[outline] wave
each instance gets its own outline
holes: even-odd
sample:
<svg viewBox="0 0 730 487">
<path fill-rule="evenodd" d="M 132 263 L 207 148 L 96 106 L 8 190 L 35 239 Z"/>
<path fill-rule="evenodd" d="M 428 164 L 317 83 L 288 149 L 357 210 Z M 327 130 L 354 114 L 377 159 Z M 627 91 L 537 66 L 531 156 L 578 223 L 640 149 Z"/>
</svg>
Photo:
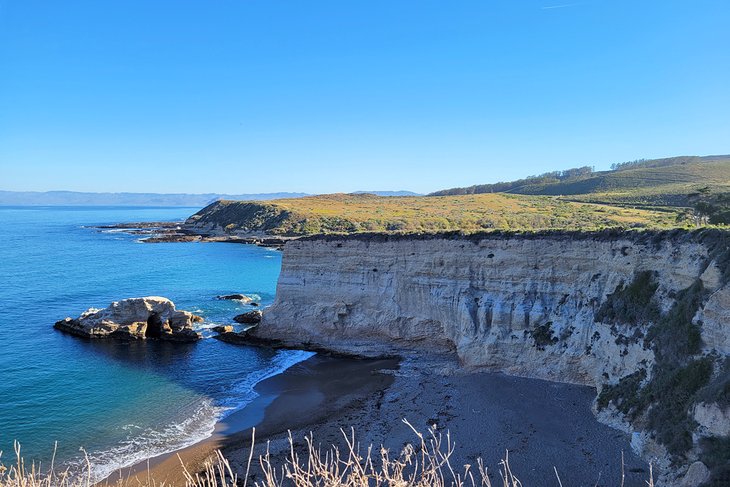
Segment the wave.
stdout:
<svg viewBox="0 0 730 487">
<path fill-rule="evenodd" d="M 93 482 L 98 482 L 110 476 L 121 469 L 137 464 L 154 457 L 176 451 L 194 444 L 211 436 L 218 421 L 251 403 L 258 395 L 253 388 L 260 382 L 283 372 L 290 367 L 311 357 L 315 353 L 295 350 L 279 350 L 267 367 L 250 373 L 231 388 L 231 393 L 228 397 L 216 401 L 208 397 L 202 397 L 198 403 L 190 405 L 191 411 L 184 420 L 167 424 L 156 428 L 143 427 L 133 424 L 128 424 L 120 427 L 127 433 L 127 438 L 110 448 L 99 451 L 88 452 L 88 460 L 84 457 L 76 458 L 66 463 L 69 470 L 85 476 L 90 473 Z"/>
</svg>

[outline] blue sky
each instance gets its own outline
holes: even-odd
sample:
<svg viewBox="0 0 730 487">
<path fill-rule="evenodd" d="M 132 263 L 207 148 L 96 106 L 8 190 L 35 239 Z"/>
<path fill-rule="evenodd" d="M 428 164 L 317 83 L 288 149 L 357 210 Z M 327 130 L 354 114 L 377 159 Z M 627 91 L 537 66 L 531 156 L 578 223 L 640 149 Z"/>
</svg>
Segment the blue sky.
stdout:
<svg viewBox="0 0 730 487">
<path fill-rule="evenodd" d="M 730 152 L 730 8 L 728 0 L 443 0 L 410 0 L 66 1 L 0 0 L 0 189 L 249 193 L 277 191 L 329 192 L 368 189 L 408 189 L 425 192 L 448 187 L 485 183 L 587 164 L 602 169 L 614 162 L 650 157 Z"/>
</svg>

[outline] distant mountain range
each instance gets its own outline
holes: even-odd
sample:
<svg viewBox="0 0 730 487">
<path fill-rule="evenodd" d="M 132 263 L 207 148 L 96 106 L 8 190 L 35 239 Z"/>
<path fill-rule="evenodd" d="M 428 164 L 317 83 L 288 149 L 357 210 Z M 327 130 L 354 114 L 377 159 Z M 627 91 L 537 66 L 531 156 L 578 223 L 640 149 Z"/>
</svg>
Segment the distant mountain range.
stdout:
<svg viewBox="0 0 730 487">
<path fill-rule="evenodd" d="M 150 206 L 173 207 L 204 207 L 218 200 L 256 201 L 294 198 L 309 196 L 309 194 L 289 192 L 249 194 L 222 194 L 212 193 L 198 194 L 176 193 L 167 194 L 161 193 L 133 193 L 129 192 L 115 193 L 105 193 L 62 191 L 32 192 L 0 191 L 0 206 Z M 356 193 L 370 193 L 382 196 L 409 196 L 417 194 L 407 191 L 360 191 Z"/>
<path fill-rule="evenodd" d="M 37 206 L 152 206 L 175 207 L 203 207 L 213 202 L 221 199 L 232 200 L 267 200 L 300 197 L 307 195 L 304 193 L 272 193 L 231 195 L 214 193 L 198 194 L 177 193 L 173 194 L 147 193 L 102 193 L 63 191 L 29 192 L 0 191 L 0 205 Z"/>
<path fill-rule="evenodd" d="M 422 196 L 422 194 L 404 190 L 398 191 L 356 191 L 351 194 L 374 194 L 378 196 Z"/>
</svg>

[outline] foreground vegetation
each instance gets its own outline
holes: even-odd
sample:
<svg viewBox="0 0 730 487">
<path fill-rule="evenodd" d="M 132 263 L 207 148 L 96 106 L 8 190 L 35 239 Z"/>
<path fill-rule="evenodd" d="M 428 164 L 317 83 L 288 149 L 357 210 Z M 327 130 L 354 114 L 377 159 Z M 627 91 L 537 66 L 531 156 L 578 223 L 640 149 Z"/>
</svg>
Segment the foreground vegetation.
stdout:
<svg viewBox="0 0 730 487">
<path fill-rule="evenodd" d="M 385 448 L 374 449 L 372 445 L 363 451 L 355 438 L 353 430 L 348 436 L 343 430 L 344 450 L 333 446 L 324 451 L 315 442 L 311 433 L 306 438 L 306 450 L 300 457 L 295 448 L 293 438 L 289 435 L 289 456 L 282 465 L 276 465 L 268 449 L 254 462 L 254 429 L 246 472 L 234 472 L 221 452 L 217 451 L 201 473 L 191 473 L 181 464 L 186 487 L 237 487 L 249 485 L 249 475 L 256 471 L 261 480 L 250 482 L 251 486 L 264 487 L 290 486 L 295 487 L 369 487 L 373 486 L 412 487 L 521 487 L 522 484 L 510 468 L 508 451 L 496 473 L 489 472 L 479 459 L 476 466 L 466 465 L 460 467 L 450 463 L 455 447 L 448 433 L 444 436 L 431 429 L 425 437 L 404 420 L 413 431 L 417 440 L 415 444 L 406 444 L 398 456 L 394 456 Z M 34 467 L 27 469 L 16 447 L 17 463 L 7 468 L 0 464 L 0 487 L 90 487 L 94 484 L 89 476 L 72 477 L 66 472 L 53 471 L 42 473 Z M 149 474 L 145 480 L 120 479 L 108 485 L 119 487 L 165 487 Z M 560 474 L 554 469 L 549 473 L 561 487 Z M 646 485 L 654 487 L 651 469 Z"/>
<path fill-rule="evenodd" d="M 555 197 L 493 194 L 435 197 L 382 197 L 366 194 L 334 194 L 263 202 L 220 201 L 206 207 L 188 220 L 188 224 L 200 228 L 216 226 L 230 233 L 264 233 L 288 236 L 297 236 L 325 233 L 392 232 L 435 232 L 454 231 L 473 232 L 489 230 L 514 230 L 518 231 L 555 229 L 594 230 L 605 228 L 665 228 L 677 226 L 680 213 L 676 211 L 638 209 L 565 201 Z"/>
</svg>

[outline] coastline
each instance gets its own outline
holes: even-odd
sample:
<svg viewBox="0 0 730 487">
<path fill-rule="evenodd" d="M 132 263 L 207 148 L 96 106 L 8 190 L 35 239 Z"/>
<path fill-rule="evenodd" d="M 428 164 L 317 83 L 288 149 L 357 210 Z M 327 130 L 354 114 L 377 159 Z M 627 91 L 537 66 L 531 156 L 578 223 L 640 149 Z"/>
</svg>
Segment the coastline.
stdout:
<svg viewBox="0 0 730 487">
<path fill-rule="evenodd" d="M 136 236 L 141 243 L 173 243 L 196 242 L 212 242 L 256 245 L 262 247 L 282 250 L 287 241 L 296 239 L 300 237 L 273 236 L 262 233 L 254 233 L 244 236 L 201 232 L 186 227 L 184 221 L 175 221 L 171 222 L 132 222 L 92 226 L 88 227 L 103 233 L 121 233 Z"/>
<path fill-rule="evenodd" d="M 293 438 L 295 451 L 303 458 L 306 452 L 304 438 L 313 431 L 315 444 L 326 450 L 332 445 L 344 447 L 342 432 L 353 428 L 360 447 L 384 445 L 395 456 L 407 444 L 418 440 L 402 419 L 406 419 L 424 435 L 432 424 L 442 433 L 450 432 L 455 448 L 452 463 L 457 471 L 465 464 L 476 465 L 476 458 L 482 458 L 493 480 L 498 479 L 500 462 L 508 449 L 511 468 L 524 485 L 559 485 L 552 467 L 558 470 L 562 482 L 567 485 L 620 485 L 623 453 L 626 487 L 645 486 L 650 467 L 630 450 L 629 436 L 598 422 L 590 410 L 596 392 L 589 387 L 509 376 L 491 372 L 465 370 L 450 357 L 408 357 L 399 362 L 394 359 L 356 359 L 317 355 L 257 384 L 258 399 L 219 423 L 212 437 L 182 450 L 164 455 L 122 471 L 122 478 L 163 481 L 170 485 L 182 485 L 184 481 L 181 460 L 192 474 L 202 470 L 206 462 L 220 449 L 240 479 L 246 471 L 250 450 L 252 425 L 256 427 L 256 443 L 249 481 L 261 480 L 257 458 L 269 449 L 273 465 L 283 466 L 290 452 L 289 430 Z M 103 483 L 113 483 L 120 476 L 116 474 Z"/>
<path fill-rule="evenodd" d="M 193 474 L 202 470 L 206 462 L 215 455 L 216 450 L 221 450 L 227 454 L 243 448 L 247 449 L 251 441 L 252 427 L 256 428 L 256 442 L 259 447 L 269 437 L 284 434 L 291 430 L 316 424 L 327 416 L 375 394 L 380 393 L 394 381 L 390 372 L 398 367 L 397 359 L 360 359 L 336 357 L 318 354 L 292 366 L 281 373 L 263 380 L 253 388 L 258 395 L 251 403 L 225 417 L 216 424 L 213 434 L 209 437 L 182 449 L 157 456 L 118 471 L 96 484 L 101 486 L 114 484 L 120 479 L 146 482 L 150 479 L 169 485 L 184 485 L 185 481 L 181 460 L 187 470 Z"/>
</svg>

